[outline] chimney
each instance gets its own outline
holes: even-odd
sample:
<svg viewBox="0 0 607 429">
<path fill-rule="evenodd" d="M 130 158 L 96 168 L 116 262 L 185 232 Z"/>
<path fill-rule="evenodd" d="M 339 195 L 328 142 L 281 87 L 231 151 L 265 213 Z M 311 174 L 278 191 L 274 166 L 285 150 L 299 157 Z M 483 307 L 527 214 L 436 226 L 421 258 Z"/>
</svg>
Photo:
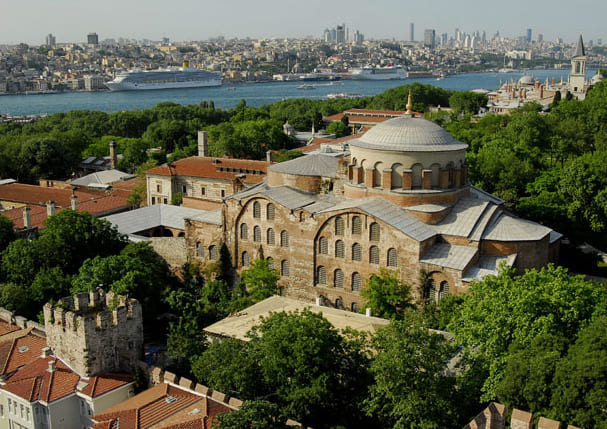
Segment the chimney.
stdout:
<svg viewBox="0 0 607 429">
<path fill-rule="evenodd" d="M 116 169 L 117 167 L 117 161 L 116 146 L 116 142 L 112 140 L 109 144 L 110 152 L 110 163 L 111 169 Z"/>
<path fill-rule="evenodd" d="M 23 216 L 24 228 L 28 229 L 31 228 L 30 208 L 29 206 L 25 206 L 23 210 Z"/>
<path fill-rule="evenodd" d="M 52 373 L 53 372 L 56 370 L 56 361 L 54 360 L 52 360 L 48 362 L 48 369 L 47 371 Z"/>
<path fill-rule="evenodd" d="M 75 194 L 72 194 L 71 198 L 70 196 L 71 208 L 73 211 L 77 211 L 77 197 Z"/>
<path fill-rule="evenodd" d="M 42 353 L 41 357 L 44 358 L 51 356 L 51 348 L 49 347 L 46 347 L 42 348 Z"/>
<path fill-rule="evenodd" d="M 372 317 L 372 309 L 371 307 L 367 307 L 365 311 L 366 318 L 367 317 Z"/>
<path fill-rule="evenodd" d="M 208 133 L 205 131 L 199 131 L 198 134 L 198 156 L 203 157 L 207 157 L 209 156 L 208 151 Z"/>
<path fill-rule="evenodd" d="M 266 161 L 268 164 L 272 162 L 272 153 L 269 149 L 266 153 Z"/>
<path fill-rule="evenodd" d="M 46 203 L 47 211 L 47 216 L 49 217 L 54 215 L 55 213 L 55 202 L 51 200 L 50 200 Z"/>
</svg>

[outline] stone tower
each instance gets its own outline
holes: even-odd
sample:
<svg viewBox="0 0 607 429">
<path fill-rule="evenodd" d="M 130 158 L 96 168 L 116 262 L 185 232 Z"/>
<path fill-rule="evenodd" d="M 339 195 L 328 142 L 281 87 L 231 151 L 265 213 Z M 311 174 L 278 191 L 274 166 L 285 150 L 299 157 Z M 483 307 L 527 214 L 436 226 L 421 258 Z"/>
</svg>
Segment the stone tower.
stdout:
<svg viewBox="0 0 607 429">
<path fill-rule="evenodd" d="M 56 356 L 60 358 L 81 376 L 89 376 L 102 372 L 134 372 L 136 362 L 143 356 L 143 329 L 141 304 L 136 300 L 98 290 L 80 294 L 62 299 L 55 305 L 48 303 L 43 308 L 47 343 L 53 350 Z"/>
<path fill-rule="evenodd" d="M 571 67 L 572 65 L 569 81 L 569 91 L 575 94 L 582 93 L 584 92 L 585 78 L 585 65 L 586 59 L 582 36 L 581 33 L 573 56 L 571 62 Z"/>
</svg>

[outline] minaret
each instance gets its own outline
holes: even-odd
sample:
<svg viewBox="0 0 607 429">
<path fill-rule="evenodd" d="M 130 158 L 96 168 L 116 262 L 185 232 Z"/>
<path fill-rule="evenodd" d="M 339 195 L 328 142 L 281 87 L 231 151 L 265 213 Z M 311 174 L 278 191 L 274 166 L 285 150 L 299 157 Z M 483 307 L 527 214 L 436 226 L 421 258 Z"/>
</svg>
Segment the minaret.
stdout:
<svg viewBox="0 0 607 429">
<path fill-rule="evenodd" d="M 581 33 L 571 62 L 571 71 L 569 79 L 569 91 L 574 94 L 583 92 L 585 83 L 585 63 L 586 59 L 582 36 Z"/>
<path fill-rule="evenodd" d="M 407 110 L 406 110 L 405 114 L 409 115 L 413 115 L 414 113 L 412 110 L 413 105 L 412 104 L 412 96 L 411 91 L 409 91 L 407 104 L 406 107 Z"/>
</svg>

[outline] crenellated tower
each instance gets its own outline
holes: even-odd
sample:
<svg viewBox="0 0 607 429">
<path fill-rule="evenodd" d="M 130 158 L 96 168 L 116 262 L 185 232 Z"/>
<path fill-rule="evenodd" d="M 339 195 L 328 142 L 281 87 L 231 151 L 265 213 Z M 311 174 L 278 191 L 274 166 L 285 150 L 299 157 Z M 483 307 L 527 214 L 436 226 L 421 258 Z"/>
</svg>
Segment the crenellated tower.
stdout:
<svg viewBox="0 0 607 429">
<path fill-rule="evenodd" d="M 89 376 L 102 372 L 133 372 L 137 361 L 143 356 L 143 329 L 141 304 L 136 300 L 98 289 L 87 293 L 80 293 L 73 296 L 64 298 L 55 304 L 47 303 L 43 308 L 47 343 L 60 358 L 81 376 Z"/>
</svg>

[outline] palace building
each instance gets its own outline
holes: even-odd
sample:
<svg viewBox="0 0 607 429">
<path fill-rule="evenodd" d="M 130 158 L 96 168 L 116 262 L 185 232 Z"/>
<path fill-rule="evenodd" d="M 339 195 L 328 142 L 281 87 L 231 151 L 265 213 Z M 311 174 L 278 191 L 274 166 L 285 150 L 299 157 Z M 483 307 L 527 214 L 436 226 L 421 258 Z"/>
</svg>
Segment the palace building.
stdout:
<svg viewBox="0 0 607 429">
<path fill-rule="evenodd" d="M 517 217 L 505 210 L 501 200 L 469 184 L 465 154 L 468 145 L 455 139 L 441 127 L 412 113 L 410 97 L 406 113 L 381 123 L 356 138 L 348 140 L 349 154 L 321 150 L 289 161 L 269 166 L 264 181 L 224 198 L 220 209 L 186 221 L 186 242 L 189 260 L 207 263 L 217 259 L 219 246 L 226 243 L 237 272 L 247 268 L 255 259 L 266 258 L 281 275 L 280 284 L 284 295 L 312 302 L 319 299 L 326 305 L 357 311 L 363 304 L 360 292 L 369 276 L 383 267 L 395 271 L 404 282 L 412 285 L 417 298 L 439 299 L 447 294 L 458 294 L 466 291 L 471 281 L 496 273 L 501 263 L 519 270 L 541 267 L 557 259 L 561 235 L 547 227 Z"/>
</svg>

